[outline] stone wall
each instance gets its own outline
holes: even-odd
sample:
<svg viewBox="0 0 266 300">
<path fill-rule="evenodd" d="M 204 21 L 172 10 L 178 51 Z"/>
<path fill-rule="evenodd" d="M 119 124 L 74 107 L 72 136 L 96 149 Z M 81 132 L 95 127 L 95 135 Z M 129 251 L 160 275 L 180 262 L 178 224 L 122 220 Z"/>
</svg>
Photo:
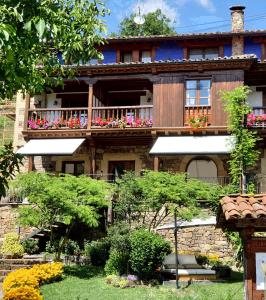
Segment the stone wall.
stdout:
<svg viewBox="0 0 266 300">
<path fill-rule="evenodd" d="M 221 229 L 215 228 L 215 225 L 209 225 L 205 226 L 198 226 L 183 228 L 179 228 L 177 233 L 178 243 L 178 251 L 188 251 L 194 253 L 198 253 L 212 255 L 217 255 L 220 259 L 224 259 L 229 260 L 233 258 L 234 252 L 231 244 Z M 158 233 L 171 242 L 174 248 L 174 231 L 173 228 L 157 230 Z"/>
<path fill-rule="evenodd" d="M 26 229 L 18 226 L 17 222 L 16 224 L 18 214 L 17 211 L 19 205 L 15 204 L 0 204 L 0 244 L 2 241 L 5 233 L 15 232 L 20 233 L 22 237 L 31 232 L 34 229 Z"/>
</svg>

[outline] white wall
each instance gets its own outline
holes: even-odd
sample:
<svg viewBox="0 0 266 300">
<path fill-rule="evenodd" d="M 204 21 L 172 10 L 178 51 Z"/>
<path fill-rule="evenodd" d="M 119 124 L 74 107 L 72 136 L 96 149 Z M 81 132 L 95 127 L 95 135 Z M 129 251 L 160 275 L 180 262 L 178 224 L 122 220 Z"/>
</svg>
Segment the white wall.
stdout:
<svg viewBox="0 0 266 300">
<path fill-rule="evenodd" d="M 248 97 L 247 102 L 253 107 L 259 106 L 263 106 L 263 93 L 261 91 L 257 92 L 255 86 L 252 86 L 250 87 L 252 91 L 250 95 Z"/>
</svg>

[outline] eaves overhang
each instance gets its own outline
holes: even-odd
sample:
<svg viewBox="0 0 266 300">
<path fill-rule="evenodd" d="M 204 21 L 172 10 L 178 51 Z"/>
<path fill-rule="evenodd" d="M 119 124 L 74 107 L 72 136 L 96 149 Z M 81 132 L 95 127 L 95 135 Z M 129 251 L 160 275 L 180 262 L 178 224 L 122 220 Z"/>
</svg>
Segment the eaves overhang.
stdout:
<svg viewBox="0 0 266 300">
<path fill-rule="evenodd" d="M 121 74 L 151 73 L 154 74 L 168 72 L 181 72 L 194 71 L 201 72 L 209 70 L 234 70 L 238 69 L 243 70 L 249 70 L 253 64 L 257 62 L 257 57 L 253 55 L 242 55 L 244 56 L 219 58 L 211 60 L 177 60 L 161 61 L 157 61 L 146 63 L 137 62 L 131 63 L 98 64 L 96 65 L 84 65 L 80 66 L 66 65 L 65 68 L 71 68 L 76 69 L 77 76 L 93 76 L 98 75 Z"/>
</svg>

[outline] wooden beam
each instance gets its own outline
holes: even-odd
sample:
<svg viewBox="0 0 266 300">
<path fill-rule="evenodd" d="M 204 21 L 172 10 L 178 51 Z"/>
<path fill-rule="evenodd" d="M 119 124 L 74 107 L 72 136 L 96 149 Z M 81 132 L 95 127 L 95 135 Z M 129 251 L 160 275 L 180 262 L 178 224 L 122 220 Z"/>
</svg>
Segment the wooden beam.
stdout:
<svg viewBox="0 0 266 300">
<path fill-rule="evenodd" d="M 28 126 L 28 114 L 30 103 L 30 96 L 27 94 L 26 93 L 25 100 L 24 116 L 24 120 L 23 129 L 24 131 L 27 130 Z"/>
<path fill-rule="evenodd" d="M 154 158 L 154 171 L 158 172 L 159 170 L 159 158 L 160 157 L 156 156 Z"/>
<path fill-rule="evenodd" d="M 92 118 L 92 114 L 93 98 L 93 84 L 90 83 L 89 85 L 88 98 L 88 112 L 87 121 L 88 119 L 87 129 L 91 129 Z"/>
<path fill-rule="evenodd" d="M 29 156 L 28 159 L 28 172 L 32 172 L 33 171 L 34 157 L 33 156 Z"/>
</svg>

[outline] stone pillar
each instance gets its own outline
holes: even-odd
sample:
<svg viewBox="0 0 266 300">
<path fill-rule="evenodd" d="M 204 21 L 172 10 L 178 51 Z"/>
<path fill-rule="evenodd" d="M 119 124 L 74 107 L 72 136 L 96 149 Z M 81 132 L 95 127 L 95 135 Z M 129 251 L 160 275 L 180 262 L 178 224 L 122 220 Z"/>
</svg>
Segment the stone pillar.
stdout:
<svg viewBox="0 0 266 300">
<path fill-rule="evenodd" d="M 240 5 L 238 6 L 234 6 L 230 7 L 231 13 L 232 32 L 235 33 L 240 33 L 244 31 L 244 11 L 245 7 Z M 244 52 L 244 37 L 240 35 L 234 35 L 232 38 L 232 55 L 242 55 Z"/>
</svg>

